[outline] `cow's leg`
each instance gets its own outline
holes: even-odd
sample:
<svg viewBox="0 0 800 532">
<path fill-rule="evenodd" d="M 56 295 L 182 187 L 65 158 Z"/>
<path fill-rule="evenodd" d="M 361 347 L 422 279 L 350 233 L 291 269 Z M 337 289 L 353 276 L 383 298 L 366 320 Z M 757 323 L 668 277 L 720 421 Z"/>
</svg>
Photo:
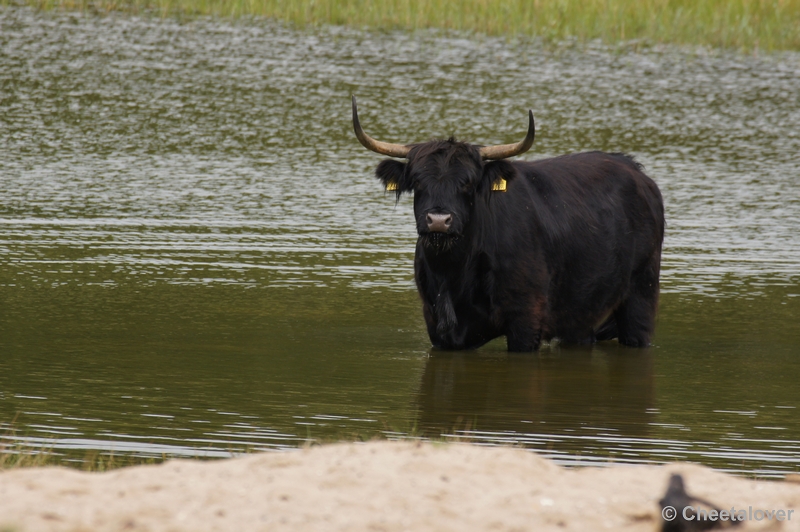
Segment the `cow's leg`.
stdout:
<svg viewBox="0 0 800 532">
<path fill-rule="evenodd" d="M 530 321 L 524 320 L 517 320 L 508 327 L 507 335 L 507 349 L 511 352 L 530 352 L 538 350 L 541 342 L 541 328 Z"/>
<path fill-rule="evenodd" d="M 629 295 L 614 312 L 614 319 L 616 323 L 619 343 L 634 347 L 644 347 L 649 345 L 654 329 L 658 302 L 659 284 L 660 254 L 656 254 L 644 267 L 633 274 Z"/>
<path fill-rule="evenodd" d="M 513 352 L 530 352 L 539 350 L 542 337 L 542 320 L 546 313 L 547 303 L 545 297 L 534 297 L 530 303 L 507 313 L 505 317 L 506 324 L 507 350 Z"/>
<path fill-rule="evenodd" d="M 594 334 L 596 341 L 604 341 L 613 339 L 618 337 L 617 325 L 613 313 L 595 332 Z"/>
</svg>

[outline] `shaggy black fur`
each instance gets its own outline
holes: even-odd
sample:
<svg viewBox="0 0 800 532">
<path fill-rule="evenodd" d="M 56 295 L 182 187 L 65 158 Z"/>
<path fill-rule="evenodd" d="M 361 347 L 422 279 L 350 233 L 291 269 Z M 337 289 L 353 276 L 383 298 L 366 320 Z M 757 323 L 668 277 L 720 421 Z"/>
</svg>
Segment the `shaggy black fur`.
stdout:
<svg viewBox="0 0 800 532">
<path fill-rule="evenodd" d="M 481 161 L 479 147 L 450 139 L 414 145 L 406 162 L 383 160 L 375 171 L 382 183 L 396 182 L 398 195 L 413 191 L 416 223 L 419 236 L 415 261 L 415 276 L 432 345 L 447 349 L 472 349 L 505 334 L 510 352 L 537 350 L 542 339 L 558 338 L 565 342 L 586 343 L 618 337 L 621 344 L 640 347 L 649 345 L 657 309 L 661 250 L 665 228 L 663 202 L 657 186 L 631 157 L 617 153 L 589 152 L 530 162 Z M 428 213 L 453 215 L 448 233 L 430 233 L 425 219 Z M 501 178 L 507 180 L 507 192 L 492 191 L 492 183 Z"/>
</svg>

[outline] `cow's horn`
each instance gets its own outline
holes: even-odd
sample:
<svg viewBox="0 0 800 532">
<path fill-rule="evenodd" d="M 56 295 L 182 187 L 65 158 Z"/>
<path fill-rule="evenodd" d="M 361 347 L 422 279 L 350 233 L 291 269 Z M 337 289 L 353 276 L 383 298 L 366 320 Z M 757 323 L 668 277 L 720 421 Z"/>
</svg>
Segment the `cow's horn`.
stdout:
<svg viewBox="0 0 800 532">
<path fill-rule="evenodd" d="M 527 135 L 522 141 L 516 144 L 512 144 L 492 146 L 487 146 L 480 148 L 480 154 L 483 159 L 494 160 L 502 159 L 519 155 L 527 151 L 533 145 L 535 134 L 535 129 L 533 113 L 529 109 L 529 125 Z"/>
<path fill-rule="evenodd" d="M 373 139 L 365 133 L 361 127 L 358 117 L 356 100 L 355 96 L 352 96 L 352 102 L 353 124 L 356 136 L 362 145 L 368 149 L 381 154 L 393 157 L 406 158 L 411 148 L 407 146 L 378 141 Z"/>
</svg>

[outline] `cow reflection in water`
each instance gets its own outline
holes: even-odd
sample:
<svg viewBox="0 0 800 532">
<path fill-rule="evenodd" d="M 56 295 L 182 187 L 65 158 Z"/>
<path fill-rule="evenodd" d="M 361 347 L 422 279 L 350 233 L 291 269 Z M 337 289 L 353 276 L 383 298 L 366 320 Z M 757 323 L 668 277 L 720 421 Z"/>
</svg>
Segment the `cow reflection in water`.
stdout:
<svg viewBox="0 0 800 532">
<path fill-rule="evenodd" d="M 652 354 L 647 350 L 633 354 L 614 345 L 599 347 L 550 348 L 534 358 L 517 355 L 479 353 L 461 354 L 434 350 L 429 357 L 423 376 L 418 397 L 418 428 L 424 435 L 432 437 L 463 430 L 548 434 L 570 434 L 569 429 L 580 431 L 580 436 L 591 436 L 593 432 L 581 428 L 604 429 L 593 433 L 609 431 L 616 436 L 647 436 L 649 415 L 646 411 L 654 405 L 653 367 Z M 569 445 L 566 441 L 558 446 L 568 450 Z"/>
</svg>

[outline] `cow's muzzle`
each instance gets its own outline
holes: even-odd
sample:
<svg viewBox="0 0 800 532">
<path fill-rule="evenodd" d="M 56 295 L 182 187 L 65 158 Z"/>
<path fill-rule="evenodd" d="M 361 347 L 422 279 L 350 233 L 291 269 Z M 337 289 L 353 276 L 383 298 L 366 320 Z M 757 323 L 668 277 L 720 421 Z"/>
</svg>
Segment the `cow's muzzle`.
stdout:
<svg viewBox="0 0 800 532">
<path fill-rule="evenodd" d="M 453 219 L 452 214 L 430 213 L 426 214 L 426 220 L 428 231 L 434 233 L 445 233 L 449 232 Z"/>
</svg>

